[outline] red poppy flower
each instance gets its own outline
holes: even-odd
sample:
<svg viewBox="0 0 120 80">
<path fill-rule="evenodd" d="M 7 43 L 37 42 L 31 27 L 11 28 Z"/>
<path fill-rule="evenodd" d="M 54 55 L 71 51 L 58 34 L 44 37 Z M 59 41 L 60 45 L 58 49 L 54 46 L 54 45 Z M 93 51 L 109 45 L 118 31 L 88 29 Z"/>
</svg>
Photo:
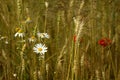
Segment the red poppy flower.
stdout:
<svg viewBox="0 0 120 80">
<path fill-rule="evenodd" d="M 99 40 L 98 43 L 100 45 L 104 47 L 105 47 L 111 44 L 113 42 L 108 38 L 103 38 Z"/>
</svg>

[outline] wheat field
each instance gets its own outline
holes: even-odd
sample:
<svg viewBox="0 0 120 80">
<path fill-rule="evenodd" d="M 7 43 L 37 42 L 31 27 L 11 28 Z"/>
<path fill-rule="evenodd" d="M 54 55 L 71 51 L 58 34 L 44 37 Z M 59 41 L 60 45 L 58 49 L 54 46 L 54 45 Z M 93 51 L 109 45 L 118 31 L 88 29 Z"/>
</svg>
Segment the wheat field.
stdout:
<svg viewBox="0 0 120 80">
<path fill-rule="evenodd" d="M 0 0 L 0 80 L 120 80 L 120 40 L 120 0 Z"/>
</svg>

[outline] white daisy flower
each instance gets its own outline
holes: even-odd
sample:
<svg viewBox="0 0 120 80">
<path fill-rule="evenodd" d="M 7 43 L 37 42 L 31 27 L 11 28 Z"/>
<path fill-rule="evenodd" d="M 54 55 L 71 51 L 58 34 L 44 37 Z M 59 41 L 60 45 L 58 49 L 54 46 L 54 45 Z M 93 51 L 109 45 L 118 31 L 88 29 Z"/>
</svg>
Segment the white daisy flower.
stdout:
<svg viewBox="0 0 120 80">
<path fill-rule="evenodd" d="M 44 37 L 49 39 L 50 37 L 47 33 L 43 33 Z"/>
<path fill-rule="evenodd" d="M 39 38 L 48 38 L 49 40 L 50 36 L 46 33 L 42 33 L 38 32 L 37 35 Z"/>
<path fill-rule="evenodd" d="M 28 42 L 35 42 L 36 40 L 35 36 L 31 36 L 28 40 L 30 41 Z"/>
<path fill-rule="evenodd" d="M 36 44 L 33 48 L 34 52 L 38 54 L 44 55 L 45 52 L 47 52 L 47 47 L 46 47 L 44 43 L 44 45 L 40 43 L 38 44 Z"/>
<path fill-rule="evenodd" d="M 17 32 L 17 34 L 16 32 L 14 36 L 16 37 L 19 36 L 17 37 L 22 37 L 23 38 L 25 34 L 23 33 L 22 29 L 19 29 Z"/>
</svg>

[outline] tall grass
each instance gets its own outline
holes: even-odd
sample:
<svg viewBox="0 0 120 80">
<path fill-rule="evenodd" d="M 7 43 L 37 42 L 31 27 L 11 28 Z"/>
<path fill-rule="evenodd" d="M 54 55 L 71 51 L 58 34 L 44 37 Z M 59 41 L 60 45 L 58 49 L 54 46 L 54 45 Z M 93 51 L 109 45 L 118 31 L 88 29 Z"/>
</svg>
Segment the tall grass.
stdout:
<svg viewBox="0 0 120 80">
<path fill-rule="evenodd" d="M 120 15 L 120 0 L 62 0 L 0 0 L 0 80 L 120 80 L 120 58 L 119 60 L 120 54 L 120 45 L 119 47 L 120 41 L 120 23 L 119 25 L 120 18 L 119 13 Z M 42 43 L 46 45 L 48 49 L 44 56 L 35 53 L 33 50 L 34 45 L 38 43 Z M 47 39 L 37 38 L 37 32 L 44 32 L 49 34 L 51 38 Z M 20 31 L 20 28 L 25 34 L 25 36 L 21 38 L 15 36 L 16 33 Z M 33 39 L 36 39 L 36 42 L 31 42 L 30 43 L 28 39 L 32 36 Z M 99 42 L 103 40 L 109 41 L 105 44 Z"/>
</svg>

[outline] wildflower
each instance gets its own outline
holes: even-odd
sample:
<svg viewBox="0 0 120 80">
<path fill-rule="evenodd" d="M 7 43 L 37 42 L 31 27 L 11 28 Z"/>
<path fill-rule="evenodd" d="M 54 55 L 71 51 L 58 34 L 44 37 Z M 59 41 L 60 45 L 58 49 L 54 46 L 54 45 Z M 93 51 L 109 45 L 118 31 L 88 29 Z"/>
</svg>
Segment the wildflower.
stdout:
<svg viewBox="0 0 120 80">
<path fill-rule="evenodd" d="M 38 44 L 36 44 L 33 49 L 35 53 L 43 55 L 46 51 L 47 53 L 47 47 L 46 47 L 44 43 L 44 45 L 40 43 Z"/>
<path fill-rule="evenodd" d="M 21 29 L 18 27 L 14 29 L 16 30 L 15 31 L 17 32 Z"/>
<path fill-rule="evenodd" d="M 42 33 L 38 32 L 37 35 L 39 38 L 50 38 L 50 36 L 46 33 Z"/>
<path fill-rule="evenodd" d="M 26 17 L 28 18 L 24 21 L 21 22 L 24 24 L 31 23 L 32 21 L 30 17 Z"/>
<path fill-rule="evenodd" d="M 15 34 L 14 36 L 17 37 L 17 36 L 20 37 L 24 37 L 24 33 L 23 33 L 22 29 L 19 29 Z"/>
<path fill-rule="evenodd" d="M 36 40 L 35 36 L 31 36 L 28 40 L 30 41 L 28 42 L 35 42 Z"/>
<path fill-rule="evenodd" d="M 25 23 L 31 23 L 32 21 L 29 16 L 25 21 Z"/>
<path fill-rule="evenodd" d="M 104 47 L 105 47 L 111 44 L 113 42 L 108 38 L 103 38 L 99 40 L 98 43 L 100 45 Z"/>
</svg>

